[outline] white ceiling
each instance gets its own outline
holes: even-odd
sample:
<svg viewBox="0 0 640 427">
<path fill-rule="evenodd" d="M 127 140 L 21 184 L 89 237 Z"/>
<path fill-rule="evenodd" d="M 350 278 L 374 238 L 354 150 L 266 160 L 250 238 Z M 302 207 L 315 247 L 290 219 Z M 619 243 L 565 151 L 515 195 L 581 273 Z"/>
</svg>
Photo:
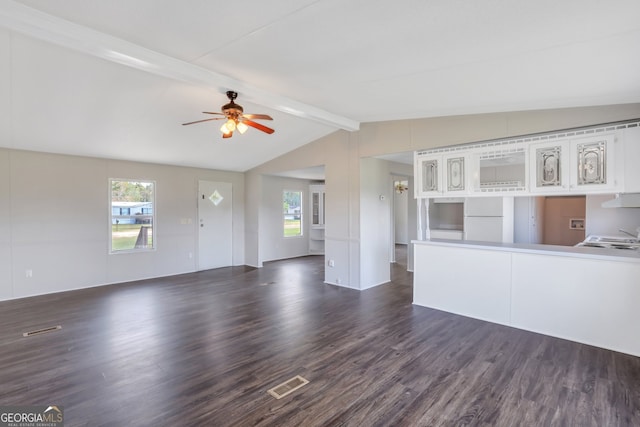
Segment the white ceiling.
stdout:
<svg viewBox="0 0 640 427">
<path fill-rule="evenodd" d="M 363 122 L 477 113 L 640 102 L 640 2 L 636 0 L 545 0 L 533 1 L 475 0 L 366 0 L 285 0 L 232 2 L 149 0 L 124 1 L 84 0 L 3 0 L 0 4 L 0 146 L 23 149 L 243 171 L 339 129 L 354 130 Z M 275 121 L 264 123 L 277 131 L 269 136 L 254 129 L 222 141 L 218 121 L 184 127 L 179 124 L 207 117 L 201 111 L 217 111 L 226 101 L 225 90 L 237 90 L 245 112 L 270 114 Z"/>
</svg>

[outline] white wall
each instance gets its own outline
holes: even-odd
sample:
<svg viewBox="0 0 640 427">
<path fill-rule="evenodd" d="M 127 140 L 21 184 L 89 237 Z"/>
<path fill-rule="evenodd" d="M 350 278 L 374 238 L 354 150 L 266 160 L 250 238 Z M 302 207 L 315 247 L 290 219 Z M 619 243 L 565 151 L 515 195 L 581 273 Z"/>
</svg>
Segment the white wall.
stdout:
<svg viewBox="0 0 640 427">
<path fill-rule="evenodd" d="M 361 234 L 360 238 L 361 246 L 361 269 L 360 288 L 364 289 L 390 281 L 389 257 L 391 221 L 391 205 L 393 198 L 388 165 L 388 161 L 372 158 L 362 158 L 360 168 L 360 180 L 361 184 L 360 203 L 361 214 L 360 219 Z"/>
<path fill-rule="evenodd" d="M 8 299 L 13 297 L 12 268 L 11 243 L 11 203 L 10 199 L 11 185 L 11 178 L 9 156 L 9 151 L 0 149 L 0 300 Z"/>
<path fill-rule="evenodd" d="M 262 209 L 260 194 L 267 174 L 325 165 L 325 183 L 326 195 L 325 214 L 325 258 L 334 260 L 334 267 L 325 267 L 325 281 L 349 287 L 359 285 L 359 218 L 357 214 L 359 210 L 359 179 L 354 179 L 351 175 L 353 170 L 359 170 L 359 160 L 355 138 L 356 134 L 339 131 L 311 143 L 251 170 L 246 173 L 247 193 L 245 222 L 246 244 L 246 259 L 248 264 L 259 267 L 266 258 L 258 230 L 262 229 L 263 218 L 259 213 Z M 331 253 L 331 258 L 326 255 Z"/>
<path fill-rule="evenodd" d="M 636 233 L 636 228 L 640 227 L 640 208 L 604 208 L 600 205 L 605 201 L 613 199 L 615 195 L 586 195 L 586 202 L 585 235 L 595 234 L 602 235 L 616 235 L 625 236 L 625 234 L 618 231 L 619 227 L 632 233 Z"/>
<path fill-rule="evenodd" d="M 197 183 L 199 179 L 232 182 L 234 192 L 233 243 L 233 265 L 244 265 L 244 177 L 242 173 L 213 171 L 200 169 L 0 149 L 0 275 L 0 299 L 8 299 L 146 278 L 164 276 L 195 271 L 197 256 Z M 156 220 L 153 238 L 157 240 L 157 250 L 137 253 L 109 254 L 109 178 L 152 180 L 156 182 Z M 32 270 L 33 277 L 26 277 L 26 270 Z"/>
<path fill-rule="evenodd" d="M 310 181 L 297 179 L 268 176 L 263 176 L 262 181 L 260 220 L 261 226 L 259 232 L 262 257 L 263 261 L 268 261 L 309 255 L 309 242 L 308 238 L 310 218 L 309 205 L 309 187 Z M 303 227 L 303 235 L 299 237 L 283 237 L 283 194 L 283 190 L 302 191 Z"/>
<path fill-rule="evenodd" d="M 259 258 L 260 250 L 259 251 L 260 209 L 262 201 L 261 193 L 262 189 L 262 181 L 263 177 L 259 174 L 246 174 L 245 179 L 245 215 L 244 219 L 245 231 L 245 240 L 244 244 L 245 250 L 245 263 L 250 266 L 257 267 L 262 267 L 262 262 Z"/>
</svg>

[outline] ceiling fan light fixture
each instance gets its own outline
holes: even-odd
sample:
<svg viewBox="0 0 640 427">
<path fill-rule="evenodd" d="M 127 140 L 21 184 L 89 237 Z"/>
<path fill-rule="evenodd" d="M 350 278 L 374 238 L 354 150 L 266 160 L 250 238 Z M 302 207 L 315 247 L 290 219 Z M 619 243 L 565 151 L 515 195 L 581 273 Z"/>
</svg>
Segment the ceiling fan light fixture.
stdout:
<svg viewBox="0 0 640 427">
<path fill-rule="evenodd" d="M 244 134 L 248 128 L 248 126 L 242 122 L 238 122 L 236 126 L 237 130 L 242 134 Z"/>
<path fill-rule="evenodd" d="M 231 133 L 232 131 L 228 129 L 226 121 L 220 128 L 220 130 L 223 134 L 227 135 Z"/>
<path fill-rule="evenodd" d="M 225 124 L 226 128 L 231 132 L 233 132 L 236 128 L 236 123 L 234 120 L 230 118 Z"/>
</svg>

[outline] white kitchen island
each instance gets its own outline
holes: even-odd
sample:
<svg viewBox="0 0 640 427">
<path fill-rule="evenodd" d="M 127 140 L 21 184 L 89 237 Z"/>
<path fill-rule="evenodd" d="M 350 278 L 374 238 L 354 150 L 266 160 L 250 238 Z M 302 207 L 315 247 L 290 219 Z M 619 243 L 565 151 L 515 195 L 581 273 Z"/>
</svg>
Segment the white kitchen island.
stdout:
<svg viewBox="0 0 640 427">
<path fill-rule="evenodd" d="M 631 250 L 474 242 L 460 242 L 444 240 L 414 241 L 414 279 L 413 304 L 433 308 L 531 331 L 640 356 L 640 252 Z"/>
</svg>

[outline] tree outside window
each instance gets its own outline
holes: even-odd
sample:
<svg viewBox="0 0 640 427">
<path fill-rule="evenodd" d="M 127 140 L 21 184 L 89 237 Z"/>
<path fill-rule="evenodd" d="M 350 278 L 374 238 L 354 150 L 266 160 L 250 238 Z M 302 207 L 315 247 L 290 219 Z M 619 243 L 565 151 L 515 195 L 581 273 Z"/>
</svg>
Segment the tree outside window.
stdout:
<svg viewBox="0 0 640 427">
<path fill-rule="evenodd" d="M 285 237 L 293 237 L 302 236 L 302 198 L 302 191 L 296 191 L 284 190 L 283 195 L 284 236 Z"/>
</svg>

